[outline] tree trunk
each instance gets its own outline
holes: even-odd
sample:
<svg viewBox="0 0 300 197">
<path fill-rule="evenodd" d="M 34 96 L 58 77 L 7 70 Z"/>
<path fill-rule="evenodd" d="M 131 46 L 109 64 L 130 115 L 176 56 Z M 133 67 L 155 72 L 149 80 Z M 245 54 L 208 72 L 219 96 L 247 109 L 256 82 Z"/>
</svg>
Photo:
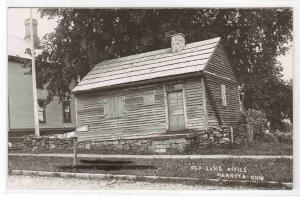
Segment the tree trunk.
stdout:
<svg viewBox="0 0 300 197">
<path fill-rule="evenodd" d="M 248 145 L 252 145 L 253 141 L 253 126 L 248 124 L 247 125 L 247 143 Z"/>
</svg>

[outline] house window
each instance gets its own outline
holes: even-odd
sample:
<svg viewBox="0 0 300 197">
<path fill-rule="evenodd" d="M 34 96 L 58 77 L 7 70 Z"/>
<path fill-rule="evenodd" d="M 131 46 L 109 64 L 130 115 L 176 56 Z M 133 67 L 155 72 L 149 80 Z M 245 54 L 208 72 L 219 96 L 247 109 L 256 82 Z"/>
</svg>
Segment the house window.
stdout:
<svg viewBox="0 0 300 197">
<path fill-rule="evenodd" d="M 62 105 L 63 109 L 63 122 L 66 123 L 71 123 L 71 112 L 70 101 L 63 101 Z"/>
<path fill-rule="evenodd" d="M 105 119 L 112 119 L 124 117 L 125 111 L 125 97 L 115 97 L 113 98 L 105 99 L 104 102 L 104 113 Z"/>
<path fill-rule="evenodd" d="M 46 122 L 45 107 L 45 101 L 43 100 L 38 100 L 38 118 L 40 123 L 44 123 Z"/>
<path fill-rule="evenodd" d="M 143 104 L 146 105 L 151 105 L 155 104 L 155 95 L 153 94 L 145 94 L 147 95 L 143 95 Z"/>
<path fill-rule="evenodd" d="M 223 106 L 227 106 L 226 94 L 226 90 L 225 85 L 221 84 L 221 89 L 222 103 Z"/>
</svg>

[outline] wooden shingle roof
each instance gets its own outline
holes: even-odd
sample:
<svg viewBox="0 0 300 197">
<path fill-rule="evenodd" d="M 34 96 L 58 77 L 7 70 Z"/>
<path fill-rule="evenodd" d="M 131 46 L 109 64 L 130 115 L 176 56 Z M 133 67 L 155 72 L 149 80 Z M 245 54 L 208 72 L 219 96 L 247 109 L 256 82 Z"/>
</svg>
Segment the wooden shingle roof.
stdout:
<svg viewBox="0 0 300 197">
<path fill-rule="evenodd" d="M 211 39 L 187 44 L 183 50 L 173 54 L 171 48 L 164 49 L 120 58 L 104 61 L 94 66 L 94 67 L 81 81 L 73 90 L 73 92 L 77 92 L 88 91 L 100 88 L 129 83 L 170 76 L 191 73 L 201 71 L 204 69 L 217 45 L 220 41 L 219 37 Z"/>
</svg>

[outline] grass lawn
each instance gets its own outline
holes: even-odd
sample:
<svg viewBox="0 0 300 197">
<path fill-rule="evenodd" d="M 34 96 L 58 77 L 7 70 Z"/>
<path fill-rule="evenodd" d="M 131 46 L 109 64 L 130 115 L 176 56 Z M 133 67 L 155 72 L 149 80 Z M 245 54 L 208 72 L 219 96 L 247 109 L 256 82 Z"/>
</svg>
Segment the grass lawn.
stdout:
<svg viewBox="0 0 300 197">
<path fill-rule="evenodd" d="M 210 147 L 203 149 L 188 151 L 179 154 L 189 154 L 212 155 L 221 154 L 238 155 L 293 155 L 293 148 L 292 144 L 284 143 L 280 142 L 276 143 L 272 143 L 260 142 L 255 141 L 251 146 L 229 147 Z M 109 149 L 92 149 L 90 150 L 82 149 L 78 149 L 78 153 L 104 154 L 143 154 L 147 155 L 152 154 L 156 154 L 154 153 L 145 152 L 123 151 L 116 151 Z M 71 149 L 60 149 L 54 148 L 56 149 L 35 150 L 37 151 L 25 150 L 9 150 L 9 152 L 18 153 L 71 153 L 74 151 Z"/>
<path fill-rule="evenodd" d="M 210 179 L 216 179 L 220 180 L 224 179 L 232 181 L 237 181 L 241 180 L 248 181 L 253 181 L 259 184 L 263 184 L 269 181 L 286 182 L 292 182 L 292 177 L 293 163 L 292 159 L 278 158 L 257 159 L 241 158 L 193 159 L 143 159 L 133 158 L 127 159 L 105 158 L 79 158 L 79 165 L 75 168 L 72 167 L 72 158 L 56 157 L 21 156 L 10 156 L 8 158 L 9 166 L 9 170 L 29 170 L 42 171 L 63 172 L 92 173 L 124 174 L 141 176 L 145 175 L 149 175 L 173 177 L 189 177 L 198 178 L 204 181 Z"/>
<path fill-rule="evenodd" d="M 240 155 L 293 155 L 293 144 L 281 143 L 282 142 L 274 143 L 260 142 L 254 141 L 252 145 L 250 146 L 235 147 L 229 148 L 214 147 L 197 151 L 191 152 L 191 154 L 201 154 L 208 155 L 219 154 Z"/>
</svg>

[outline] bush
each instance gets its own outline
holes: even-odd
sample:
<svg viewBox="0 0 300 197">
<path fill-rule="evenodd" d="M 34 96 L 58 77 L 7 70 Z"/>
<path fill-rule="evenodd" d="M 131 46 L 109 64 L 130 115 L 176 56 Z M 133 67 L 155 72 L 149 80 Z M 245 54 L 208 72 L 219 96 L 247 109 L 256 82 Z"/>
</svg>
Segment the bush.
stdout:
<svg viewBox="0 0 300 197">
<path fill-rule="evenodd" d="M 264 135 L 264 131 L 269 128 L 267 124 L 268 122 L 266 118 L 266 114 L 258 110 L 252 109 L 248 109 L 246 113 L 246 121 L 253 129 L 254 137 L 260 137 Z"/>
<path fill-rule="evenodd" d="M 262 112 L 258 110 L 253 109 L 249 109 L 245 112 L 242 112 L 240 118 L 239 122 L 238 127 L 234 133 L 234 143 L 237 145 L 244 145 L 247 143 L 248 137 L 248 131 L 249 127 L 253 129 L 253 138 L 256 139 L 264 139 L 265 134 L 265 130 L 268 128 L 267 121 L 265 113 Z M 267 136 L 267 141 L 272 141 L 271 137 Z"/>
<path fill-rule="evenodd" d="M 247 124 L 240 120 L 239 124 L 238 125 L 237 129 L 234 129 L 233 135 L 234 137 L 234 144 L 238 146 L 237 147 L 244 145 L 247 143 L 247 135 L 248 137 L 247 130 Z M 241 114 L 241 120 L 242 118 L 243 114 L 242 116 Z"/>
<path fill-rule="evenodd" d="M 272 133 L 265 133 L 261 136 L 261 140 L 265 142 L 272 143 L 278 143 L 279 139 L 278 139 L 277 135 L 276 135 Z"/>
<path fill-rule="evenodd" d="M 292 133 L 293 131 L 293 127 L 292 123 L 291 123 L 287 121 L 282 121 L 281 124 L 281 129 L 280 130 L 285 133 Z"/>
</svg>

